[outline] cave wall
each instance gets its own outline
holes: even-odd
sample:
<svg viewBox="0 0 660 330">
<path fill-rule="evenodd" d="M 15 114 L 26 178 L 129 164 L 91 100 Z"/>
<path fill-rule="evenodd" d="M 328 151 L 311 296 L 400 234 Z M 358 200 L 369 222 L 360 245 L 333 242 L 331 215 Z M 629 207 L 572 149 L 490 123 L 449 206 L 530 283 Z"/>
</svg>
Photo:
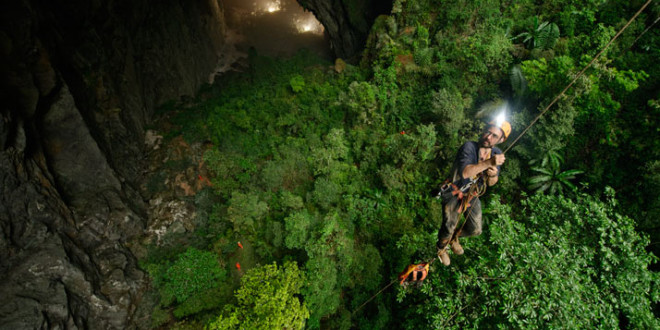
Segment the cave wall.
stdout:
<svg viewBox="0 0 660 330">
<path fill-rule="evenodd" d="M 108 329 L 136 327 L 134 315 L 147 281 L 131 250 L 132 241 L 142 234 L 147 216 L 145 202 L 138 189 L 143 173 L 143 151 L 144 131 L 157 107 L 167 101 L 194 94 L 213 73 L 224 42 L 223 9 L 219 0 L 169 0 L 157 1 L 135 0 L 16 0 L 1 2 L 0 7 L 0 295 L 4 303 L 0 305 L 0 329 L 51 328 L 79 328 Z M 313 12 L 326 28 L 337 56 L 347 59 L 356 58 L 362 50 L 371 24 L 376 16 L 391 11 L 391 1 L 361 0 L 298 0 Z"/>
<path fill-rule="evenodd" d="M 324 26 L 330 40 L 332 49 L 337 57 L 342 58 L 351 62 L 358 62 L 360 54 L 364 49 L 369 32 L 377 16 L 384 14 L 387 15 L 392 11 L 393 0 L 297 0 L 306 10 L 310 10 Z"/>
<path fill-rule="evenodd" d="M 213 72 L 223 43 L 224 26 L 222 9 L 216 0 L 164 1 L 126 0 L 17 0 L 0 3 L 0 295 L 4 303 L 0 307 L 0 329 L 50 328 L 83 328 L 106 329 L 131 327 L 131 319 L 146 284 L 145 275 L 138 268 L 129 243 L 143 232 L 146 216 L 145 203 L 138 192 L 142 169 L 144 130 L 157 106 L 168 100 L 194 94 Z"/>
</svg>

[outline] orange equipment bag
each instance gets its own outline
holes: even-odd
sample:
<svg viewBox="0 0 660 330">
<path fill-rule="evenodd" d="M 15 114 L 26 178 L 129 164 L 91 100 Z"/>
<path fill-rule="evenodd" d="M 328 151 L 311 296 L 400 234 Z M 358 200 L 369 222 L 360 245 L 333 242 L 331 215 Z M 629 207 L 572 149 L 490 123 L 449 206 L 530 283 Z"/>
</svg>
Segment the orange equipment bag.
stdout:
<svg viewBox="0 0 660 330">
<path fill-rule="evenodd" d="M 400 282 L 400 285 L 404 285 L 404 283 L 409 282 L 416 282 L 421 283 L 426 277 L 428 273 L 429 269 L 429 263 L 421 263 L 419 264 L 412 264 L 407 266 L 402 273 L 400 273 L 398 278 Z"/>
</svg>

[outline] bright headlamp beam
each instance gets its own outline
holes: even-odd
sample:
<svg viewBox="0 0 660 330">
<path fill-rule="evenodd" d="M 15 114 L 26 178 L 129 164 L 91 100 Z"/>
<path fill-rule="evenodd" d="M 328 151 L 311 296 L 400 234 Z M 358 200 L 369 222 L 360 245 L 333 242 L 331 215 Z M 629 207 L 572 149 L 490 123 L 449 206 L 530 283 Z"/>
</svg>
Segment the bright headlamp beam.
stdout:
<svg viewBox="0 0 660 330">
<path fill-rule="evenodd" d="M 495 122 L 497 126 L 501 128 L 505 120 L 506 120 L 505 109 L 502 109 L 502 110 L 499 115 L 495 118 Z"/>
</svg>

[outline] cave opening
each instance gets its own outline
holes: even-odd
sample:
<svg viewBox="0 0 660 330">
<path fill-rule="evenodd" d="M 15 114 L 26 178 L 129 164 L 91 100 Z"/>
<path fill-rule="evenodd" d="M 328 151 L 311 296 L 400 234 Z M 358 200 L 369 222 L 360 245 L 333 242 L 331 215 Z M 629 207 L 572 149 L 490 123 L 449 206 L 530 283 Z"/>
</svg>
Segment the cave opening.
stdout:
<svg viewBox="0 0 660 330">
<path fill-rule="evenodd" d="M 290 57 L 303 48 L 323 58 L 331 60 L 333 55 L 330 46 L 329 40 L 323 26 L 311 12 L 307 11 L 295 0 L 256 0 L 252 1 L 238 0 L 223 0 L 222 5 L 224 9 L 226 22 L 226 46 L 222 55 L 223 59 L 218 69 L 219 73 L 232 69 L 242 59 L 246 57 L 250 48 L 254 49 L 258 54 L 274 57 Z"/>
</svg>

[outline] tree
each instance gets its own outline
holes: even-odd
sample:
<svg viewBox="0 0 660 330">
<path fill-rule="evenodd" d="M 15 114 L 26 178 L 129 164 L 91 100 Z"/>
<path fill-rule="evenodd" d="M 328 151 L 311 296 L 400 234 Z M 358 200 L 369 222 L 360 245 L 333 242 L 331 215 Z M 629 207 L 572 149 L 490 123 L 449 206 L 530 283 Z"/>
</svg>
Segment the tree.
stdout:
<svg viewBox="0 0 660 330">
<path fill-rule="evenodd" d="M 163 279 L 158 283 L 162 297 L 162 304 L 168 305 L 175 301 L 182 303 L 191 297 L 198 295 L 207 290 L 215 288 L 225 276 L 225 271 L 221 269 L 215 254 L 207 251 L 203 251 L 193 248 L 188 248 L 184 253 L 180 254 L 176 262 L 165 271 Z"/>
<path fill-rule="evenodd" d="M 546 21 L 539 24 L 539 20 L 536 15 L 533 20 L 534 22 L 534 26 L 530 31 L 524 32 L 513 38 L 515 39 L 524 38 L 523 41 L 529 49 L 539 48 L 540 49 L 549 49 L 553 47 L 560 35 L 559 28 L 556 23 L 551 23 Z"/>
<path fill-rule="evenodd" d="M 410 328 L 460 328 L 485 326 L 503 328 L 618 328 L 622 323 L 634 328 L 659 328 L 660 322 L 653 314 L 653 305 L 660 300 L 660 275 L 647 269 L 657 258 L 644 250 L 650 241 L 635 231 L 633 220 L 615 212 L 616 201 L 611 193 L 606 202 L 585 194 L 579 194 L 573 200 L 560 196 L 535 195 L 524 200 L 521 208 L 515 209 L 499 203 L 496 198 L 489 206 L 490 224 L 482 236 L 465 241 L 467 258 L 455 258 L 452 266 L 432 269 L 428 281 L 417 295 L 405 298 L 403 305 L 413 305 L 405 314 L 406 320 L 416 320 L 405 325 Z M 399 297 L 402 301 L 406 293 L 401 289 Z"/>
<path fill-rule="evenodd" d="M 249 329 L 304 329 L 305 321 L 310 315 L 305 305 L 301 303 L 297 296 L 304 281 L 304 277 L 294 262 L 285 262 L 282 267 L 278 267 L 276 263 L 251 269 L 241 278 L 241 286 L 235 293 L 237 304 L 227 306 L 222 314 L 208 325 L 208 329 L 234 329 L 238 328 Z"/>
<path fill-rule="evenodd" d="M 534 165 L 540 162 L 539 166 L 534 166 L 530 169 L 538 174 L 529 179 L 529 189 L 539 192 L 548 192 L 551 194 L 562 193 L 565 187 L 573 191 L 577 189 L 576 187 L 570 180 L 574 179 L 576 175 L 584 173 L 583 171 L 574 169 L 570 170 L 562 170 L 561 167 L 564 159 L 557 151 L 549 150 L 541 160 L 534 160 L 530 162 L 530 165 Z"/>
</svg>

